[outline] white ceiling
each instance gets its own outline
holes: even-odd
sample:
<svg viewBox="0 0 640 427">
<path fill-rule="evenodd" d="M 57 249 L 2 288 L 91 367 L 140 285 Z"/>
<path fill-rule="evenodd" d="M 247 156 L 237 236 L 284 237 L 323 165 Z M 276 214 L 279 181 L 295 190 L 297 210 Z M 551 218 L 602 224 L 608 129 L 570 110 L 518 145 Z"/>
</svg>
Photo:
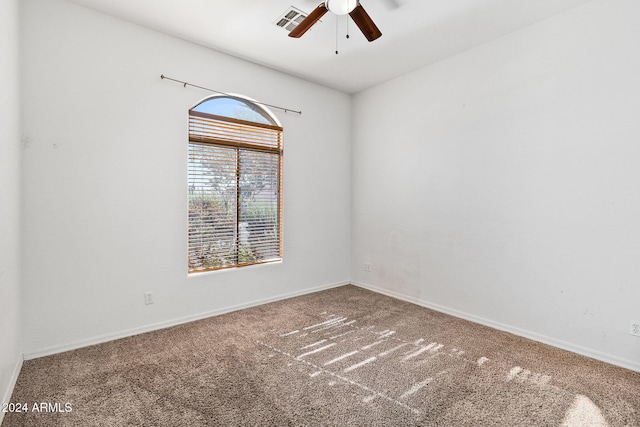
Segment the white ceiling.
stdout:
<svg viewBox="0 0 640 427">
<path fill-rule="evenodd" d="M 274 24 L 290 5 L 309 13 L 319 4 L 319 0 L 70 0 L 76 3 L 172 35 L 348 93 L 354 93 L 535 23 L 589 1 L 581 0 L 361 0 L 362 5 L 383 33 L 382 38 L 370 43 L 365 39 L 353 22 L 349 22 L 350 39 L 346 39 L 347 16 L 337 17 L 329 12 L 308 32 L 299 39 L 289 38 L 285 30 Z M 337 40 L 340 53 L 335 55 Z M 336 39 L 336 26 L 340 35 Z"/>
</svg>

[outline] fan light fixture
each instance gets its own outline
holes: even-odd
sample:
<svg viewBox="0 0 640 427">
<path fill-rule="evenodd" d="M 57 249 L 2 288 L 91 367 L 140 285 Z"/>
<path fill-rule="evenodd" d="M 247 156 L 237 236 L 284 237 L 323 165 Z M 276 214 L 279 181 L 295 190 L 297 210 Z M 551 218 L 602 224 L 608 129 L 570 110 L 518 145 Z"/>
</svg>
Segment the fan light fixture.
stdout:
<svg viewBox="0 0 640 427">
<path fill-rule="evenodd" d="M 382 33 L 361 5 L 359 0 L 326 0 L 321 3 L 311 12 L 293 29 L 289 33 L 289 37 L 299 38 L 304 34 L 329 11 L 337 15 L 349 15 L 368 41 L 373 41 L 380 37 Z"/>
<path fill-rule="evenodd" d="M 325 7 L 333 13 L 337 15 L 346 15 L 352 12 L 358 5 L 358 0 L 325 0 Z"/>
</svg>

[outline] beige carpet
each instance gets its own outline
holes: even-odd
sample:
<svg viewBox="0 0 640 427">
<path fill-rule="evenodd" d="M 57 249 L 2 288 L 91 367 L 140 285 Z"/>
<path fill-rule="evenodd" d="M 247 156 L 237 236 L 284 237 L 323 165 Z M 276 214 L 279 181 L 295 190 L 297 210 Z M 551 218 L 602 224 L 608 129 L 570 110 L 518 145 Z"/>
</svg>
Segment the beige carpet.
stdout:
<svg viewBox="0 0 640 427">
<path fill-rule="evenodd" d="M 11 400 L 28 404 L 29 413 L 7 413 L 2 426 L 450 426 L 640 426 L 640 374 L 517 337 L 352 286 L 346 286 L 167 329 L 26 362 Z M 35 413 L 32 405 L 47 409 Z"/>
</svg>

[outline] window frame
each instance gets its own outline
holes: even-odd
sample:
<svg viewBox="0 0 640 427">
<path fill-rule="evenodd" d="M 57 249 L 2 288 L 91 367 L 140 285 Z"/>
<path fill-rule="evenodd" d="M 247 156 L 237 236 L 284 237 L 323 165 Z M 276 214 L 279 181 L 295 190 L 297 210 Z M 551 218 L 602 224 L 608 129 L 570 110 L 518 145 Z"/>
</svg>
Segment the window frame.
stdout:
<svg viewBox="0 0 640 427">
<path fill-rule="evenodd" d="M 188 168 L 190 181 L 192 168 L 192 144 L 236 150 L 236 185 L 235 189 L 236 201 L 235 210 L 234 237 L 235 263 L 203 268 L 192 268 L 191 259 L 192 244 L 189 232 L 191 225 L 191 215 L 188 216 L 188 242 L 187 246 L 188 268 L 188 274 L 193 274 L 280 262 L 283 258 L 283 196 L 282 192 L 283 182 L 283 128 L 273 113 L 249 98 L 237 95 L 212 95 L 202 100 L 189 109 L 189 128 L 188 133 L 189 155 Z M 241 189 L 240 185 L 241 177 L 241 156 L 243 152 L 256 152 L 277 156 L 276 180 L 277 186 L 276 208 L 277 212 L 276 224 L 277 228 L 277 257 L 247 262 L 240 262 L 241 236 Z M 235 125 L 275 132 L 278 141 L 275 146 L 254 141 L 239 141 L 238 138 L 226 139 L 200 135 L 192 131 L 194 117 L 203 120 L 210 120 Z M 202 104 L 222 98 L 237 100 L 264 117 L 271 124 L 261 123 L 230 116 L 208 113 L 194 110 Z M 190 204 L 190 192 L 187 200 Z"/>
</svg>

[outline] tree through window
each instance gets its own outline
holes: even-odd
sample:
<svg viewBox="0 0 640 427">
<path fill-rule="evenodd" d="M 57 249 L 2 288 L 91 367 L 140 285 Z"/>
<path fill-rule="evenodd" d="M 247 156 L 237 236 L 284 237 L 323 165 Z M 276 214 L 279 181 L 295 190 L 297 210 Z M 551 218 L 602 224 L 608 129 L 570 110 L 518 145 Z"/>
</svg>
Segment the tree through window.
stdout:
<svg viewBox="0 0 640 427">
<path fill-rule="evenodd" d="M 281 180 L 282 158 L 282 129 L 273 115 L 265 109 L 243 98 L 232 96 L 214 96 L 204 100 L 189 111 L 189 163 L 188 184 L 189 188 L 188 263 L 189 272 L 198 272 L 281 260 L 282 252 L 281 225 L 282 215 Z"/>
</svg>

